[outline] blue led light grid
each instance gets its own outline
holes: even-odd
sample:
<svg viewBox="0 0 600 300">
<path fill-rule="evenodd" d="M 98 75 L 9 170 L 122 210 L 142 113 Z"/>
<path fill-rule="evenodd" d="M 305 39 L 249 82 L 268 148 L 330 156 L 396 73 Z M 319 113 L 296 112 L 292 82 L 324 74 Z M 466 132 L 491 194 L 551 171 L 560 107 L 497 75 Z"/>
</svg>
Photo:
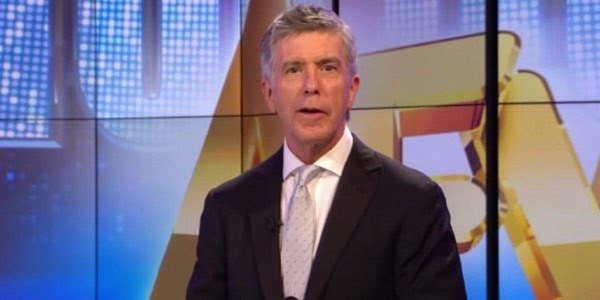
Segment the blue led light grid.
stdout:
<svg viewBox="0 0 600 300">
<path fill-rule="evenodd" d="M 48 1 L 0 1 L 0 57 L 0 139 L 44 139 L 50 136 L 50 128 L 48 120 L 52 101 L 49 79 L 49 49 L 48 18 Z"/>
</svg>

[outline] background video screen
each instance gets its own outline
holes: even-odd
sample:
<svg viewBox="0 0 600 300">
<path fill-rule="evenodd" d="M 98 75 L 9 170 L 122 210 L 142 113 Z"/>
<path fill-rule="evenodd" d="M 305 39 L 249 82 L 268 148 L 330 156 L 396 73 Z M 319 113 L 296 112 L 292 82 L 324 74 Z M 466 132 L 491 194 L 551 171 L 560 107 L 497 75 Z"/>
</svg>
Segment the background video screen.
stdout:
<svg viewBox="0 0 600 300">
<path fill-rule="evenodd" d="M 305 2 L 331 7 L 330 1 L 238 0 L 161 1 L 147 0 L 17 0 L 0 2 L 0 254 L 0 299 L 122 298 L 135 299 L 182 297 L 193 265 L 194 245 L 204 198 L 209 189 L 259 163 L 279 148 L 282 138 L 277 118 L 269 114 L 260 96 L 257 45 L 264 26 L 285 7 Z M 501 299 L 600 298 L 599 271 L 593 266 L 600 256 L 600 1 L 499 0 L 499 97 L 500 281 Z M 348 126 L 367 144 L 400 162 L 424 171 L 442 186 L 450 208 L 469 298 L 485 300 L 485 94 L 485 0 L 342 0 L 338 12 L 355 32 L 362 83 Z"/>
</svg>

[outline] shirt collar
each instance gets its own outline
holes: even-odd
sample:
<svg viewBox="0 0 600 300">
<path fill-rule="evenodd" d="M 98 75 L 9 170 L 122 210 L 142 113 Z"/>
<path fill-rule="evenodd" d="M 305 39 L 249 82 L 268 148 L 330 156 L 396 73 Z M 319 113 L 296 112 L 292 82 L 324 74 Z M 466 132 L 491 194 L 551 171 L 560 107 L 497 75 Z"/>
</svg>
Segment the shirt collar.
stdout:
<svg viewBox="0 0 600 300">
<path fill-rule="evenodd" d="M 348 127 L 345 127 L 343 135 L 332 149 L 331 149 L 317 160 L 314 164 L 335 174 L 341 176 L 343 168 L 349 156 L 353 143 L 353 137 Z M 299 167 L 303 166 L 304 164 L 289 148 L 286 141 L 284 139 L 283 156 L 283 169 L 282 178 L 284 180 L 295 170 Z"/>
</svg>

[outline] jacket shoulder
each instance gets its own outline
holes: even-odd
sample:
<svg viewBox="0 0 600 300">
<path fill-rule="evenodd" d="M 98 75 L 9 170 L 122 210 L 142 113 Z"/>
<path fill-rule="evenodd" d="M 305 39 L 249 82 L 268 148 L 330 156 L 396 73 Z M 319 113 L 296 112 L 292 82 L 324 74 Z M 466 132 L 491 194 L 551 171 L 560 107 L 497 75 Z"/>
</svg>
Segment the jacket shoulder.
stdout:
<svg viewBox="0 0 600 300">
<path fill-rule="evenodd" d="M 281 175 L 281 167 L 282 163 L 281 159 L 280 150 L 272 156 L 258 165 L 233 178 L 226 181 L 214 188 L 209 193 L 207 199 L 214 198 L 223 204 L 242 204 L 241 202 L 248 199 L 248 195 L 253 194 L 260 194 L 265 189 L 265 185 L 269 183 L 276 182 L 280 183 Z"/>
<path fill-rule="evenodd" d="M 405 165 L 397 161 L 392 159 L 385 155 L 378 152 L 375 153 L 380 160 L 384 170 L 389 177 L 391 175 L 393 179 L 400 180 L 411 186 L 419 187 L 423 185 L 428 185 L 433 183 L 432 179 L 421 171 Z"/>
</svg>

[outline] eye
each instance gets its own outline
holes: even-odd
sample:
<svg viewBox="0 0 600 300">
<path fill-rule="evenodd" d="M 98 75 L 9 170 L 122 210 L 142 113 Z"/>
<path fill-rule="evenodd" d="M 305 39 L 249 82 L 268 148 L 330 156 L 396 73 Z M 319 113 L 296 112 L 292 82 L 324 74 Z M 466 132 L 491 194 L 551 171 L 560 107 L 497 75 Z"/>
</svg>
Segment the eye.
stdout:
<svg viewBox="0 0 600 300">
<path fill-rule="evenodd" d="M 297 66 L 291 66 L 285 69 L 285 73 L 290 74 L 294 74 L 300 72 L 300 68 Z"/>
<path fill-rule="evenodd" d="M 337 70 L 339 68 L 334 64 L 325 64 L 322 69 L 327 72 L 332 72 Z"/>
</svg>

